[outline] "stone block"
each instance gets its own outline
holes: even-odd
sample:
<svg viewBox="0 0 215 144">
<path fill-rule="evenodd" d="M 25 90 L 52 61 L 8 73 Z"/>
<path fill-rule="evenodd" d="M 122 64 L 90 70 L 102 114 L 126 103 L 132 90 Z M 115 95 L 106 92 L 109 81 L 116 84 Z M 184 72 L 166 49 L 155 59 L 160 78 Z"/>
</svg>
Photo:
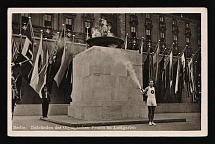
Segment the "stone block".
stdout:
<svg viewBox="0 0 215 144">
<path fill-rule="evenodd" d="M 133 116 L 133 118 L 138 118 L 139 116 L 139 111 L 138 106 L 132 106 Z"/>
<path fill-rule="evenodd" d="M 100 75 L 91 75 L 91 77 L 90 77 L 92 80 L 91 87 L 96 88 L 104 88 L 101 82 L 102 82 L 102 76 Z"/>
<path fill-rule="evenodd" d="M 147 104 L 143 104 L 143 105 L 138 107 L 139 111 L 139 117 L 142 118 L 149 118 L 147 117 L 148 113 L 148 109 L 146 105 Z"/>
<path fill-rule="evenodd" d="M 84 77 L 83 80 L 83 86 L 84 84 L 83 89 L 88 89 L 92 88 L 92 84 L 91 83 L 93 82 L 90 76 L 86 76 L 88 77 Z"/>
<path fill-rule="evenodd" d="M 142 66 L 142 58 L 141 54 L 138 53 L 136 56 L 136 61 L 135 65 L 139 65 Z"/>
<path fill-rule="evenodd" d="M 131 100 L 130 105 L 134 106 L 138 106 L 139 102 L 137 101 L 132 101 Z"/>
<path fill-rule="evenodd" d="M 89 65 L 90 64 L 86 63 L 82 66 L 84 67 L 83 71 L 82 75 L 83 73 L 83 77 L 89 76 L 90 74 Z"/>
<path fill-rule="evenodd" d="M 98 106 L 94 106 L 96 107 L 90 107 L 91 111 L 91 118 L 89 119 L 94 120 L 101 120 L 102 118 L 102 107 Z"/>
<path fill-rule="evenodd" d="M 122 106 L 110 106 L 106 107 L 102 107 L 103 115 L 103 119 L 109 120 L 120 119 L 122 118 Z"/>
<path fill-rule="evenodd" d="M 90 76 L 92 74 L 99 74 L 99 75 L 103 74 L 103 70 L 104 71 L 102 66 L 98 64 L 93 64 L 95 65 L 91 65 L 89 68 L 89 72 Z"/>
<path fill-rule="evenodd" d="M 93 57 L 97 59 L 97 60 L 100 59 L 101 53 L 103 47 L 97 46 L 92 47 L 94 48 L 92 52 L 93 52 Z"/>
<path fill-rule="evenodd" d="M 128 87 L 131 88 L 137 88 L 137 86 L 138 88 L 137 83 L 135 83 L 135 82 L 131 77 L 130 75 L 128 78 Z"/>
<path fill-rule="evenodd" d="M 92 88 L 87 88 L 89 89 L 85 89 L 83 90 L 82 101 L 92 101 L 93 96 L 91 95 L 93 95 Z"/>
<path fill-rule="evenodd" d="M 112 90 L 111 88 L 95 88 L 94 90 L 93 88 L 92 99 L 94 101 L 110 101 L 111 100 Z"/>
<path fill-rule="evenodd" d="M 78 89 L 79 83 L 78 85 L 79 81 L 79 78 L 75 77 L 73 77 L 73 90 L 76 89 Z"/>
<path fill-rule="evenodd" d="M 120 86 L 119 81 L 119 77 L 113 76 L 112 76 L 113 77 L 112 82 L 112 88 L 119 88 L 119 84 Z"/>
<path fill-rule="evenodd" d="M 102 67 L 103 71 L 103 74 L 107 75 L 111 75 L 111 64 L 106 64 L 102 65 L 103 69 Z"/>
<path fill-rule="evenodd" d="M 142 95 L 140 91 L 140 89 L 132 89 L 132 100 L 135 101 L 142 101 Z"/>
<path fill-rule="evenodd" d="M 81 107 L 81 119 L 82 119 L 86 120 L 91 118 L 91 110 L 89 106 L 85 106 Z"/>
<path fill-rule="evenodd" d="M 129 106 L 130 104 L 130 102 L 128 101 L 111 101 L 111 105 L 114 106 Z"/>
<path fill-rule="evenodd" d="M 81 110 L 79 106 L 70 106 L 68 110 L 69 113 L 72 113 L 73 117 L 80 119 L 81 119 Z"/>
<path fill-rule="evenodd" d="M 113 90 L 113 93 L 111 99 L 113 101 L 128 101 L 128 89 L 116 88 Z"/>
<path fill-rule="evenodd" d="M 128 90 L 128 100 L 130 103 L 133 99 L 132 90 L 133 89 L 129 87 Z"/>
<path fill-rule="evenodd" d="M 118 89 L 118 96 L 120 97 L 120 101 L 128 101 L 128 89 L 127 88 L 121 89 L 122 88 Z"/>
<path fill-rule="evenodd" d="M 107 52 L 107 50 L 105 50 L 106 48 L 103 49 L 103 47 L 101 50 L 99 62 L 100 60 L 101 64 L 109 64 L 114 62 L 114 58 L 115 59 L 113 54 Z"/>
<path fill-rule="evenodd" d="M 127 71 L 124 65 L 122 64 L 115 63 L 111 65 L 111 75 L 114 76 L 127 76 Z"/>
<path fill-rule="evenodd" d="M 78 106 L 76 108 L 76 117 L 79 119 L 81 119 L 81 113 L 82 107 Z"/>
<path fill-rule="evenodd" d="M 77 90 L 72 93 L 72 98 L 74 102 L 82 101 L 82 93 L 84 93 L 80 90 Z"/>
<path fill-rule="evenodd" d="M 112 88 L 114 85 L 115 81 L 113 76 L 109 75 L 103 75 L 102 74 L 100 83 L 103 88 Z"/>
<path fill-rule="evenodd" d="M 122 61 L 125 62 L 131 62 L 133 64 L 137 63 L 136 62 L 136 53 L 138 52 L 131 50 L 127 50 L 121 49 L 123 50 L 119 51 L 119 58 L 121 61 L 122 63 Z"/>
<path fill-rule="evenodd" d="M 104 101 L 103 103 L 102 101 L 102 106 L 112 106 L 112 101 Z"/>
<path fill-rule="evenodd" d="M 128 88 L 128 77 L 126 76 L 119 76 L 119 88 Z"/>
<path fill-rule="evenodd" d="M 133 111 L 131 106 L 122 106 L 122 118 L 125 119 L 132 119 L 133 117 Z"/>
<path fill-rule="evenodd" d="M 142 84 L 142 68 L 143 67 L 134 65 L 133 67 L 137 78 L 140 84 Z M 137 86 L 137 84 L 135 85 Z M 137 88 L 138 88 L 139 87 L 137 87 Z"/>
<path fill-rule="evenodd" d="M 103 105 L 103 101 L 92 101 L 92 106 L 102 106 Z"/>
<path fill-rule="evenodd" d="M 75 117 L 75 109 L 74 111 L 75 106 L 71 105 L 68 107 L 68 115 L 72 117 Z"/>
</svg>

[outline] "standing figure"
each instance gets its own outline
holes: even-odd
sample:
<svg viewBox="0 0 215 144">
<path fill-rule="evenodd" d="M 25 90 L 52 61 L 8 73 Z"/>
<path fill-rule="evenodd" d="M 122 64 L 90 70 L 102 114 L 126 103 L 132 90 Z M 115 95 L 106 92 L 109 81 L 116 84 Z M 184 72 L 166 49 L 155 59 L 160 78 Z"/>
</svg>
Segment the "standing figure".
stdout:
<svg viewBox="0 0 215 144">
<path fill-rule="evenodd" d="M 12 120 L 13 118 L 14 110 L 16 103 L 16 102 L 18 98 L 18 92 L 16 86 L 16 81 L 13 75 L 11 77 L 12 82 L 11 80 L 12 86 Z"/>
<path fill-rule="evenodd" d="M 43 118 L 47 118 L 48 111 L 49 107 L 49 103 L 51 102 L 50 98 L 50 94 L 49 93 L 46 85 L 45 84 L 41 92 L 42 94 L 42 114 Z"/>
<path fill-rule="evenodd" d="M 156 125 L 153 121 L 154 117 L 154 115 L 155 107 L 157 106 L 155 92 L 155 87 L 153 86 L 154 84 L 153 80 L 149 80 L 149 86 L 146 87 L 145 90 L 142 90 L 142 93 L 146 93 L 147 99 L 148 112 L 149 126 Z"/>
</svg>

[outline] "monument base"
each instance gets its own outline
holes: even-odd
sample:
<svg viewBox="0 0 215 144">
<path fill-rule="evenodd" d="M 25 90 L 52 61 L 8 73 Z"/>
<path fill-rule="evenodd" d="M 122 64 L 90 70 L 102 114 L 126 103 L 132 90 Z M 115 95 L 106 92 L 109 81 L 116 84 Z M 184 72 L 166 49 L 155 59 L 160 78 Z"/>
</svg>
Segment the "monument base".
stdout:
<svg viewBox="0 0 215 144">
<path fill-rule="evenodd" d="M 145 102 L 130 102 L 124 101 L 126 102 L 118 101 L 114 101 L 116 102 L 110 101 L 105 102 L 103 101 L 90 101 L 88 102 L 71 102 L 70 106 L 68 108 L 68 115 L 75 118 L 79 119 L 88 120 L 113 120 L 130 119 L 147 118 L 147 107 L 145 104 Z"/>
<path fill-rule="evenodd" d="M 108 47 L 93 46 L 92 48 L 88 49 L 81 53 L 75 56 L 73 63 L 73 91 L 71 96 L 73 101 L 68 108 L 68 115 L 75 118 L 85 120 L 119 120 L 136 119 L 147 118 L 147 107 L 143 101 L 143 97 L 140 91 L 138 83 L 141 84 L 142 82 L 142 61 L 141 55 L 136 51 L 132 51 L 113 48 Z"/>
</svg>

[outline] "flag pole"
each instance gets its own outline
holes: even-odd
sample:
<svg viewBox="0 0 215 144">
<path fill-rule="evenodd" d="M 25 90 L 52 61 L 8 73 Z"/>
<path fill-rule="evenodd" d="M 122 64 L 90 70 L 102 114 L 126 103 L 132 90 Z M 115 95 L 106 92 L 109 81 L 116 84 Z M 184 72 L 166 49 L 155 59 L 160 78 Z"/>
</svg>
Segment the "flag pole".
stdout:
<svg viewBox="0 0 215 144">
<path fill-rule="evenodd" d="M 20 21 L 19 19 L 20 23 L 19 32 L 21 34 L 22 21 L 22 17 L 20 13 Z"/>
<path fill-rule="evenodd" d="M 144 64 L 143 55 L 143 51 L 144 39 L 146 38 L 142 37 L 141 42 L 141 49 L 140 53 L 141 51 L 142 62 L 141 60 L 142 64 L 142 78 L 143 78 Z M 142 86 L 144 86 L 144 81 L 142 81 Z"/>
<path fill-rule="evenodd" d="M 64 36 L 63 38 L 64 46 L 64 50 L 66 50 L 66 46 L 65 35 L 66 37 L 65 32 L 66 34 L 65 28 L 65 24 L 62 24 L 64 33 L 63 32 Z M 66 59 L 66 54 L 65 57 Z"/>
</svg>

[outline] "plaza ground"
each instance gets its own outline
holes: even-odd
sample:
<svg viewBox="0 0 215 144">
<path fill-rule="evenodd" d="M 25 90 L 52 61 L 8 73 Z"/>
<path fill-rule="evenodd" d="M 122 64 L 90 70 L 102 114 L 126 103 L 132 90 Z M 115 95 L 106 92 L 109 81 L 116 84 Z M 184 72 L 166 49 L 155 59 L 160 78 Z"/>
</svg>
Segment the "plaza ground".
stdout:
<svg viewBox="0 0 215 144">
<path fill-rule="evenodd" d="M 40 116 L 14 116 L 14 118 L 12 122 L 12 130 L 15 131 L 67 131 L 200 131 L 201 129 L 201 113 L 158 113 L 156 114 L 155 115 L 155 121 L 156 119 L 175 118 L 186 118 L 186 122 L 157 123 L 157 125 L 155 126 L 150 126 L 147 124 L 133 124 L 125 125 L 105 126 L 101 126 L 81 127 L 76 127 L 78 128 L 73 127 L 69 127 L 49 122 L 40 120 Z M 61 119 L 68 116 L 64 115 L 61 115 L 63 116 L 50 116 L 50 118 L 56 118 Z"/>
</svg>

